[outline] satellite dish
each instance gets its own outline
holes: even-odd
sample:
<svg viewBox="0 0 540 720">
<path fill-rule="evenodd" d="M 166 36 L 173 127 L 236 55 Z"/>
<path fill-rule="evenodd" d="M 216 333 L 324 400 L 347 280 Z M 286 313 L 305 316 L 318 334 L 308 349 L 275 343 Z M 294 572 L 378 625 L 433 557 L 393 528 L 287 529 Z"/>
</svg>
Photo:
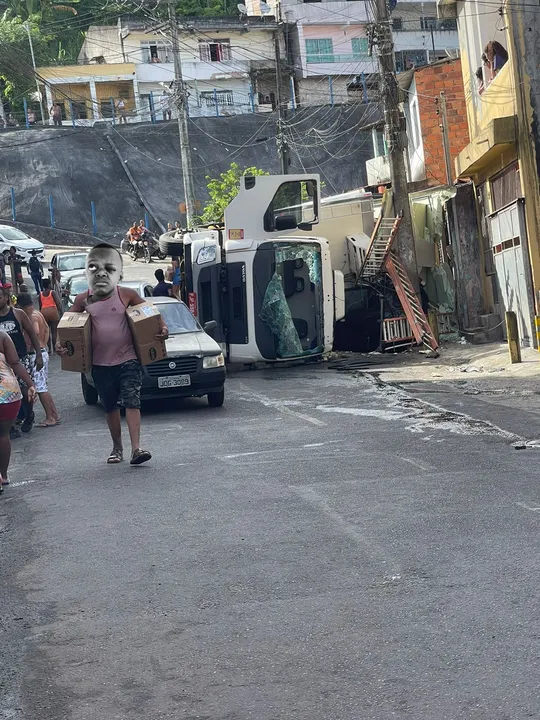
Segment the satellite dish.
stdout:
<svg viewBox="0 0 540 720">
<path fill-rule="evenodd" d="M 261 13 L 266 14 L 270 13 L 272 12 L 272 8 L 267 3 L 262 0 L 261 0 L 260 5 L 260 9 Z"/>
<path fill-rule="evenodd" d="M 247 7 L 243 4 L 238 4 L 237 7 L 240 13 L 243 14 L 247 15 L 248 9 L 247 11 Z"/>
</svg>

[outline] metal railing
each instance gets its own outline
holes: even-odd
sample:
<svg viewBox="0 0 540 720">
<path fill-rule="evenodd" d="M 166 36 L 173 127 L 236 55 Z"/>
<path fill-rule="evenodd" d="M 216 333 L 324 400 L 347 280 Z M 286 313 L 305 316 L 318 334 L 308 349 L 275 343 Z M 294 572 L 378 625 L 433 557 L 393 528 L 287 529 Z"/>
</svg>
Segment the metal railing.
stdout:
<svg viewBox="0 0 540 720">
<path fill-rule="evenodd" d="M 351 62 L 368 61 L 371 59 L 369 55 L 361 53 L 341 54 L 318 54 L 308 53 L 306 57 L 308 63 L 344 63 Z"/>
</svg>

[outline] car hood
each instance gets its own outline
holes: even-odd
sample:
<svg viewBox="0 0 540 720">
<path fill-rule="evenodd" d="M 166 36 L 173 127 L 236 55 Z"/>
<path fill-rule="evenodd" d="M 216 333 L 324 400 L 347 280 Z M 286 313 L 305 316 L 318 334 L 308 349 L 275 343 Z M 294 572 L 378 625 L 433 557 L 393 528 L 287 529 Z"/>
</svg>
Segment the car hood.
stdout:
<svg viewBox="0 0 540 720">
<path fill-rule="evenodd" d="M 204 332 L 192 332 L 188 333 L 171 335 L 166 342 L 167 357 L 204 356 L 215 355 L 221 353 L 221 348 L 216 341 Z"/>
<path fill-rule="evenodd" d="M 23 250 L 38 249 L 36 248 L 43 249 L 43 245 L 39 240 L 31 239 L 20 239 L 12 243 L 15 247 Z"/>
</svg>

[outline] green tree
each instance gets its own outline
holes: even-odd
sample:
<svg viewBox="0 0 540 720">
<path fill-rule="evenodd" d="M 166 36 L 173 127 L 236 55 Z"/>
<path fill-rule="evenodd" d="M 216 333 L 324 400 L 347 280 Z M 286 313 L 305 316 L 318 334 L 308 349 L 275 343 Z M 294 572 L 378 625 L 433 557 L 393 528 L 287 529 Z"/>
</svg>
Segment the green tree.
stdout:
<svg viewBox="0 0 540 720">
<path fill-rule="evenodd" d="M 29 44 L 28 33 L 24 23 L 20 18 L 10 18 L 5 16 L 0 19 L 0 78 L 1 100 L 9 109 L 14 103 L 16 107 L 22 106 L 22 96 L 35 92 L 35 80 Z M 49 45 L 51 38 L 43 34 L 37 24 L 29 19 L 28 26 L 32 39 L 37 64 L 45 64 L 49 59 Z"/>
<path fill-rule="evenodd" d="M 209 193 L 210 199 L 201 216 L 202 223 L 222 222 L 224 217 L 224 212 L 229 203 L 235 198 L 239 190 L 240 181 L 243 176 L 263 176 L 271 174 L 255 167 L 250 167 L 241 169 L 239 165 L 233 162 L 228 170 L 222 173 L 217 177 L 206 176 L 208 193 Z"/>
</svg>

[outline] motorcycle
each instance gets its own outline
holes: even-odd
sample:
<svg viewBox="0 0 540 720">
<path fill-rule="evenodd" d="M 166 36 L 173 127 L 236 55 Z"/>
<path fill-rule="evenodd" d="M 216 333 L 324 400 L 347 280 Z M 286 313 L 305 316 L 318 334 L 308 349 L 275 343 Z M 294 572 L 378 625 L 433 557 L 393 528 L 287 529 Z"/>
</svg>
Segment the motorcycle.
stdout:
<svg viewBox="0 0 540 720">
<path fill-rule="evenodd" d="M 150 258 L 149 262 L 151 262 L 151 258 L 156 257 L 158 260 L 162 261 L 167 258 L 167 254 L 161 251 L 159 245 L 158 239 L 156 235 L 149 231 L 147 231 L 143 234 L 142 238 L 148 245 Z"/>
<path fill-rule="evenodd" d="M 152 262 L 152 257 L 157 257 L 161 262 L 167 258 L 167 254 L 160 250 L 158 240 L 154 234 L 147 230 L 142 235 L 138 240 L 133 241 L 128 233 L 121 242 L 120 249 L 122 253 L 126 253 L 135 261 L 142 258 L 146 263 Z"/>
</svg>

